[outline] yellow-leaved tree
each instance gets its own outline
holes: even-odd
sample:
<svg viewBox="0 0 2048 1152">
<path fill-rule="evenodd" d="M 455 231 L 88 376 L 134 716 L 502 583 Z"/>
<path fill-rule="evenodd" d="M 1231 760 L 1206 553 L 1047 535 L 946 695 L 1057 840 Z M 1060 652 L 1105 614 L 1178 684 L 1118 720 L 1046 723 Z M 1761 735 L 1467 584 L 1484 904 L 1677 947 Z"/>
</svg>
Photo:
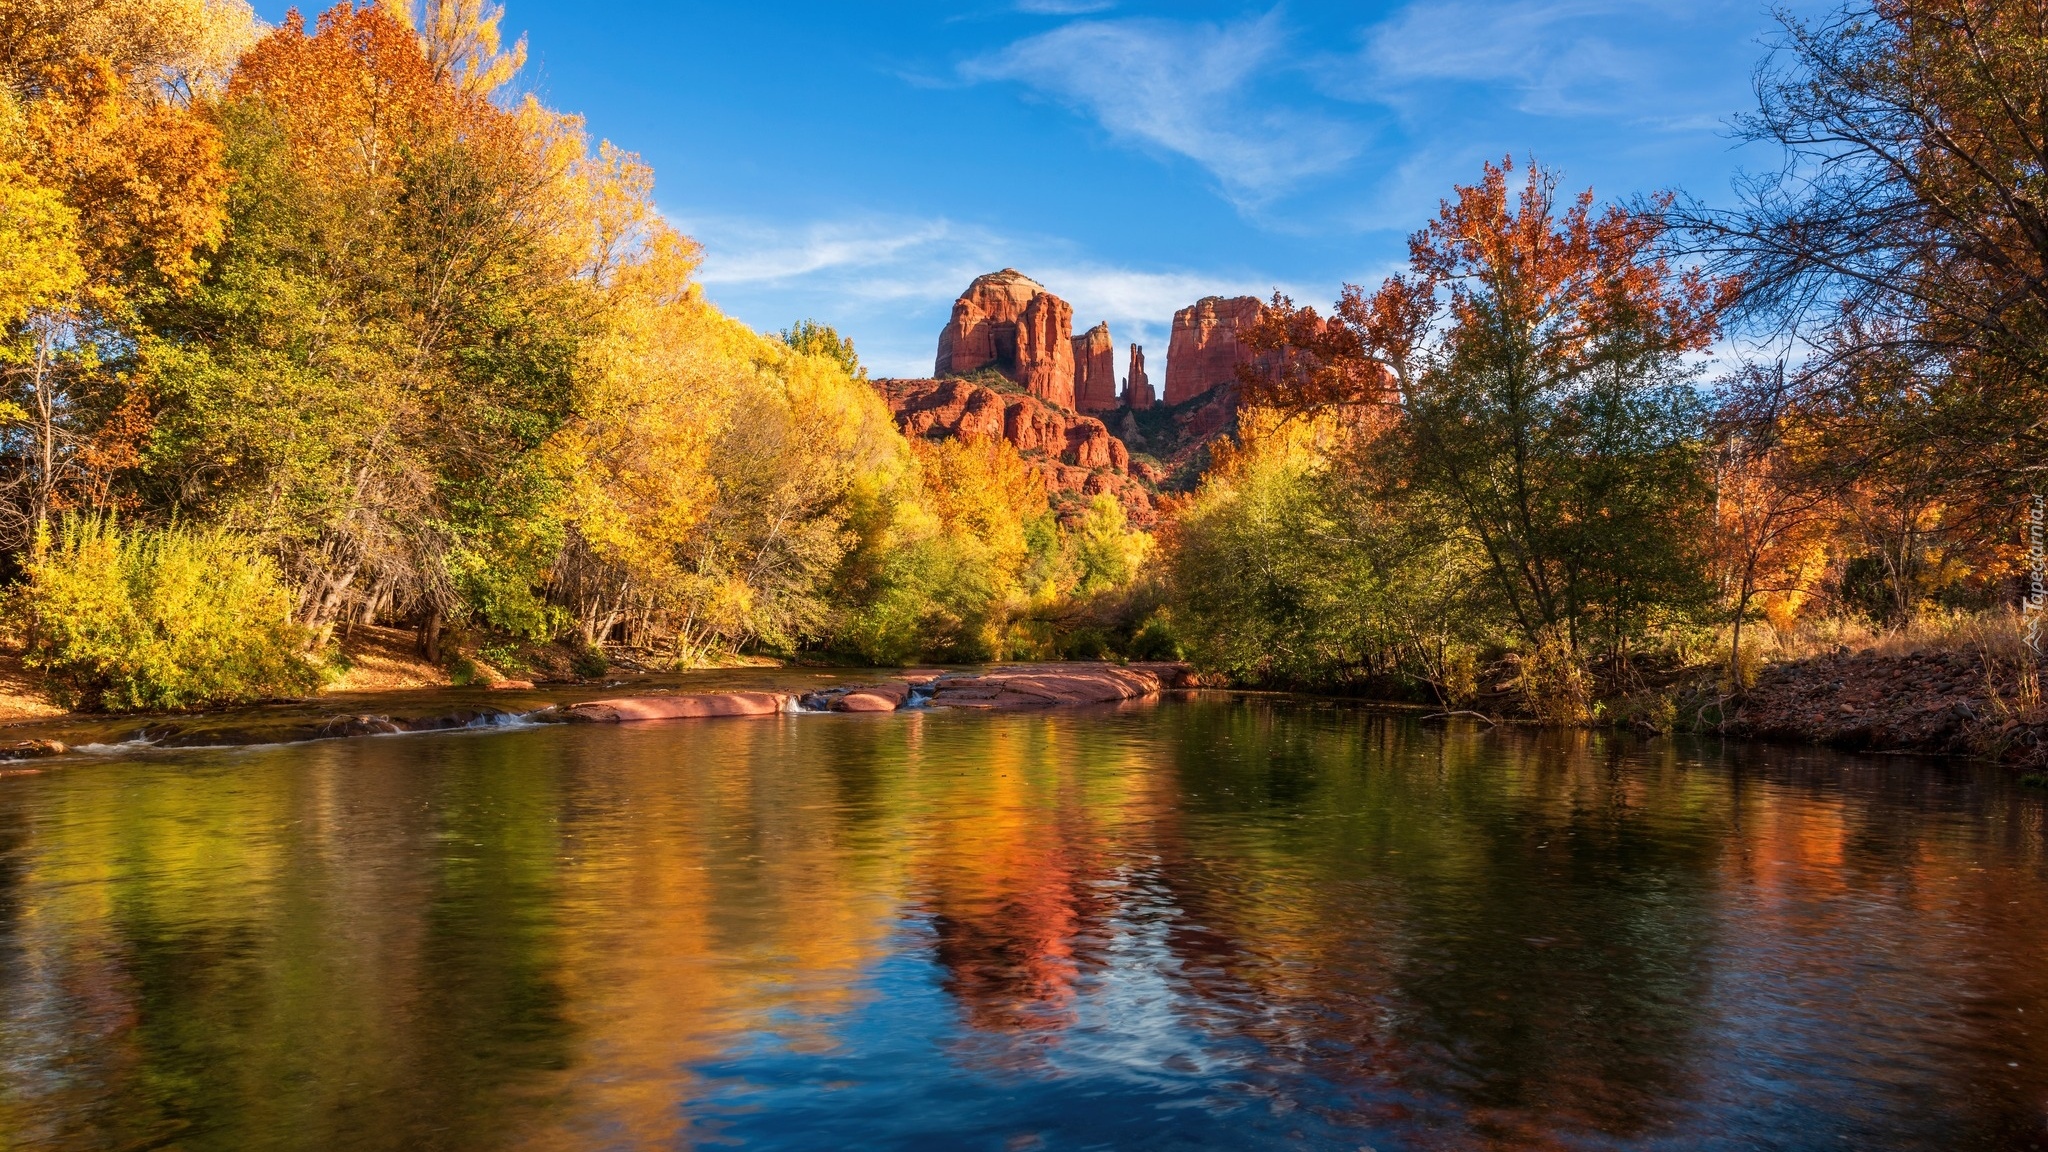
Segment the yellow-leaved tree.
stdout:
<svg viewBox="0 0 2048 1152">
<path fill-rule="evenodd" d="M 606 148 L 584 179 L 591 272 L 602 283 L 606 305 L 599 332 L 583 344 L 574 417 L 549 443 L 553 468 L 566 485 L 567 542 L 553 572 L 552 591 L 571 611 L 588 641 L 616 639 L 664 652 L 677 663 L 699 663 L 747 644 L 787 650 L 827 634 L 833 623 L 833 580 L 865 534 L 885 532 L 894 495 L 910 472 L 909 451 L 880 398 L 831 357 L 800 353 L 731 319 L 706 302 L 691 284 L 697 247 L 662 223 L 651 207 L 651 180 L 634 159 Z"/>
</svg>

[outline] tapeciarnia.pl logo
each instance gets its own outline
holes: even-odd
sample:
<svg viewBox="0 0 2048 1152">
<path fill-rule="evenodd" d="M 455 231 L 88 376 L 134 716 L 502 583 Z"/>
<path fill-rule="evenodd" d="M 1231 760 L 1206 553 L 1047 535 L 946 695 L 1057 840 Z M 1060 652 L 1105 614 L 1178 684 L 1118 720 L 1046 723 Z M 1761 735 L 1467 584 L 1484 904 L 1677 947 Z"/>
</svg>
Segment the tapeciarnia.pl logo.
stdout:
<svg viewBox="0 0 2048 1152">
<path fill-rule="evenodd" d="M 2048 539 L 2048 497 L 2037 493 L 2032 500 L 2029 516 L 2028 539 L 2030 562 L 2030 577 L 2028 593 L 2023 603 L 2023 614 L 2026 620 L 2025 641 L 2029 648 L 2038 658 L 2042 653 L 2043 606 L 2048 606 Z"/>
</svg>

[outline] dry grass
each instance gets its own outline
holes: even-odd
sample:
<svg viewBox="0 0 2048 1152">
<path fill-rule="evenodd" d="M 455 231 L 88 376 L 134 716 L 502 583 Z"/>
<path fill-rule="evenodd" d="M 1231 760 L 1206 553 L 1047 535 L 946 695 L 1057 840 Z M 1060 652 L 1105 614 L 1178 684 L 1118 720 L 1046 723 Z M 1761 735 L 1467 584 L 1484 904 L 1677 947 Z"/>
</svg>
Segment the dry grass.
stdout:
<svg viewBox="0 0 2048 1152">
<path fill-rule="evenodd" d="M 1581 726 L 1591 723 L 1595 717 L 1596 685 L 1592 674 L 1582 659 L 1555 631 L 1544 634 L 1540 642 L 1522 662 L 1520 684 L 1529 707 L 1539 721 L 1556 726 Z"/>
<path fill-rule="evenodd" d="M 0 724 L 60 715 L 66 711 L 54 702 L 43 688 L 40 677 L 24 668 L 20 651 L 15 650 L 0 653 Z"/>
<path fill-rule="evenodd" d="M 412 631 L 358 625 L 341 645 L 350 669 L 328 686 L 327 690 L 337 692 L 377 692 L 450 686 L 453 682 L 446 670 L 428 662 L 418 654 L 415 635 Z"/>
<path fill-rule="evenodd" d="M 1980 613 L 1928 610 L 1902 626 L 1882 628 L 1861 619 L 1832 617 L 1800 621 L 1792 630 L 1782 632 L 1767 626 L 1744 629 L 1745 665 L 1749 665 L 1751 650 L 1763 664 L 1805 660 L 1842 652 L 1900 658 L 1918 653 L 1962 651 L 1983 655 L 1988 661 L 2019 662 L 2031 656 L 2025 642 L 2025 623 L 2018 610 L 2008 607 Z M 1724 633 L 1719 651 L 1723 665 L 1727 662 L 1727 639 Z"/>
</svg>

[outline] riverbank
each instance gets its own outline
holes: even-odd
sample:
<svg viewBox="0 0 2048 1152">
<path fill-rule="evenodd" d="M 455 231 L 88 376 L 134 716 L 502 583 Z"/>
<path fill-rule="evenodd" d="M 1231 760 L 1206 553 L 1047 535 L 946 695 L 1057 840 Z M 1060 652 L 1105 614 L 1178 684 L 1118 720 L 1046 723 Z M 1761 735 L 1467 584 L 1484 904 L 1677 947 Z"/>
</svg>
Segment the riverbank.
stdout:
<svg viewBox="0 0 2048 1152">
<path fill-rule="evenodd" d="M 109 716 L 66 713 L 40 692 L 17 658 L 0 655 L 0 760 L 33 760 L 83 746 L 179 748 L 279 743 L 494 726 L 754 716 L 786 712 L 882 712 L 925 707 L 1006 710 L 1108 703 L 1205 685 L 1186 664 L 1031 664 L 972 670 L 748 667 L 681 673 L 624 671 L 596 682 L 575 680 L 567 668 L 534 669 L 538 684 L 474 661 L 475 682 L 458 685 L 448 671 L 419 659 L 406 632 L 365 628 L 344 647 L 346 673 L 323 694 L 309 699 L 180 716 Z M 1845 750 L 1975 757 L 2030 769 L 2048 768 L 2048 714 L 2027 663 L 1966 647 L 1905 652 L 1846 651 L 1767 666 L 1739 699 L 1715 687 L 1713 673 L 1694 670 L 1694 687 L 1670 686 L 1679 702 L 1669 726 L 1783 743 L 1821 745 Z M 1480 705 L 1490 720 L 1524 719 L 1508 691 Z M 1642 728 L 1660 727 L 1633 714 L 1615 722 Z"/>
<path fill-rule="evenodd" d="M 568 683 L 483 686 L 436 686 L 378 693 L 342 693 L 260 706 L 175 716 L 63 714 L 0 726 L 0 762 L 19 763 L 84 752 L 289 744 L 331 739 L 564 723 L 606 723 L 750 717 L 799 712 L 877 712 L 913 708 L 1013 711 L 1130 701 L 1197 684 L 1186 664 L 1021 664 L 989 669 L 815 669 L 755 668 L 660 674 L 628 674 L 597 685 Z"/>
<path fill-rule="evenodd" d="M 1982 650 L 1954 649 L 1887 655 L 1871 650 L 1838 653 L 1767 667 L 1740 703 L 1733 703 L 1721 729 L 1731 734 L 1785 742 L 1819 744 L 1851 751 L 1924 753 L 1980 757 L 2026 768 L 2042 768 L 2048 744 L 2048 712 L 2042 706 L 2038 679 L 2029 662 L 1986 655 Z"/>
</svg>

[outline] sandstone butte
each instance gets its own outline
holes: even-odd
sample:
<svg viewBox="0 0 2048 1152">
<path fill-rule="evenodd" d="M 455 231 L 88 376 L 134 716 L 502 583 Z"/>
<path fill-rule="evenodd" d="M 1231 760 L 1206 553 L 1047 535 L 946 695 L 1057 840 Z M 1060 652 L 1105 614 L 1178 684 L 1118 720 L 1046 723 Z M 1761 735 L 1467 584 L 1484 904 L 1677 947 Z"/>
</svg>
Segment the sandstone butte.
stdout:
<svg viewBox="0 0 2048 1152">
<path fill-rule="evenodd" d="M 1145 361 L 1142 346 L 1133 342 L 1130 346 L 1129 368 L 1124 391 L 1124 405 L 1134 410 L 1147 410 L 1154 406 L 1156 398 L 1145 369 Z"/>
<path fill-rule="evenodd" d="M 1003 392 L 965 379 L 923 380 L 881 379 L 871 382 L 895 414 L 899 426 L 907 436 L 928 438 L 1007 439 L 1053 493 L 1072 493 L 1086 498 L 1107 493 L 1121 501 L 1132 524 L 1148 528 L 1157 521 L 1151 492 L 1130 474 L 1130 450 L 1098 419 L 1058 408 L 1033 395 Z"/>
<path fill-rule="evenodd" d="M 1071 306 L 1036 282 L 1011 268 L 977 277 L 955 303 L 950 320 L 939 339 L 934 376 L 968 375 L 992 367 L 1036 396 L 1062 408 L 1075 407 L 1076 368 Z"/>
<path fill-rule="evenodd" d="M 1273 353 L 1254 354 L 1240 342 L 1238 331 L 1256 321 L 1264 307 L 1256 297 L 1207 297 L 1175 313 L 1171 329 L 1164 395 L 1165 405 L 1178 406 L 1203 396 L 1222 385 L 1235 382 L 1238 365 L 1248 363 L 1269 367 L 1278 357 Z"/>
<path fill-rule="evenodd" d="M 1119 405 L 1113 341 L 1108 323 L 1104 322 L 1073 339 L 1075 370 L 1075 409 L 1089 413 L 1114 412 Z"/>
</svg>

